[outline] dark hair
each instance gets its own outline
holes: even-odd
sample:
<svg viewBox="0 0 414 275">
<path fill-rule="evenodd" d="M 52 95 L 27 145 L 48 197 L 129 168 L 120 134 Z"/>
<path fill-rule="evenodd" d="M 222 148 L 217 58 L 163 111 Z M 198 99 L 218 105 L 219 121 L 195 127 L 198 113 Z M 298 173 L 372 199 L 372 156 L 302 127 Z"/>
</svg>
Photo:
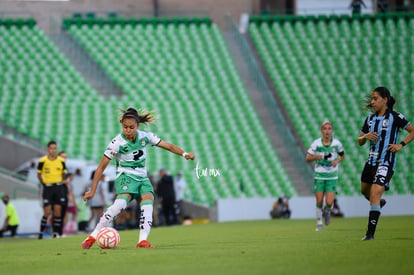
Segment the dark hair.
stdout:
<svg viewBox="0 0 414 275">
<path fill-rule="evenodd" d="M 155 117 L 153 113 L 154 112 L 148 111 L 150 112 L 141 111 L 141 113 L 139 112 L 134 108 L 131 108 L 131 107 L 126 110 L 121 110 L 122 114 L 123 113 L 121 118 L 120 120 L 121 124 L 123 120 L 126 119 L 131 118 L 135 120 L 138 124 L 141 123 L 147 124 L 155 121 Z"/>
<path fill-rule="evenodd" d="M 393 111 L 393 107 L 396 102 L 394 98 L 391 94 L 389 90 L 385 87 L 381 86 L 374 88 L 373 92 L 377 92 L 382 98 L 386 98 L 388 99 L 387 104 L 388 109 L 391 111 Z M 371 104 L 371 100 L 370 96 L 368 96 L 366 102 L 366 108 L 369 109 L 372 107 Z"/>
<path fill-rule="evenodd" d="M 52 145 L 57 145 L 56 141 L 52 140 L 48 142 L 47 147 L 48 147 Z"/>
<path fill-rule="evenodd" d="M 91 174 L 90 179 L 93 180 L 96 170 L 94 170 Z"/>
<path fill-rule="evenodd" d="M 63 178 L 66 179 L 71 177 L 75 175 L 72 173 L 66 173 Z"/>
<path fill-rule="evenodd" d="M 95 170 L 91 172 L 90 180 L 93 180 L 94 176 L 95 176 L 96 170 Z M 105 174 L 102 174 L 102 176 L 105 176 Z"/>
</svg>

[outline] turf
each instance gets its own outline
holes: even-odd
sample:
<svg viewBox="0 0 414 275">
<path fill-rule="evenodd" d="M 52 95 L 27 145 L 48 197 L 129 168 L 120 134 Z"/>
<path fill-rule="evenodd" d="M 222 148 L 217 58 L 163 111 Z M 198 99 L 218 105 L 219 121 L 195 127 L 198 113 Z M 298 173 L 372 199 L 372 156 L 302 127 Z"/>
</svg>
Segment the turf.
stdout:
<svg viewBox="0 0 414 275">
<path fill-rule="evenodd" d="M 343 218 L 333 219 L 332 224 L 320 232 L 315 232 L 315 220 L 280 220 L 216 223 L 197 225 L 153 228 L 150 238 L 156 249 L 135 249 L 138 230 L 121 231 L 121 244 L 116 250 L 103 250 L 96 246 L 88 250 L 82 250 L 80 244 L 87 235 L 79 235 L 56 239 L 45 239 L 40 241 L 35 239 L 21 238 L 12 239 L 8 238 L 0 239 L 0 274 L 184 274 L 341 274 L 414 274 L 414 262 L 412 258 L 414 251 L 414 216 L 381 217 L 375 241 L 361 241 L 366 227 L 366 218 Z"/>
</svg>

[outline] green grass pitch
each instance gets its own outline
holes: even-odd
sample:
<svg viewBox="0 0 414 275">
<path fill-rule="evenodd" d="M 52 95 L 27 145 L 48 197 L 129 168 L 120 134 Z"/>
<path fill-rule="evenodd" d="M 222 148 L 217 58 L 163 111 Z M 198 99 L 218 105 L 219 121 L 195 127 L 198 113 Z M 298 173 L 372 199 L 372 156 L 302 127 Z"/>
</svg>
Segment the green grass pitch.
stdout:
<svg viewBox="0 0 414 275">
<path fill-rule="evenodd" d="M 152 228 L 150 240 L 156 249 L 136 249 L 135 245 L 139 230 L 120 231 L 121 243 L 116 250 L 105 250 L 95 246 L 88 250 L 82 250 L 80 245 L 86 235 L 69 236 L 65 238 L 40 240 L 27 238 L 0 239 L 0 274 L 7 274 L 180 274 L 337 274 L 414 274 L 414 216 L 380 217 L 375 241 L 361 241 L 366 227 L 366 218 L 341 218 L 333 219 L 331 224 L 320 232 L 315 232 L 315 220 L 276 220 L 217 223 L 183 226 Z"/>
</svg>

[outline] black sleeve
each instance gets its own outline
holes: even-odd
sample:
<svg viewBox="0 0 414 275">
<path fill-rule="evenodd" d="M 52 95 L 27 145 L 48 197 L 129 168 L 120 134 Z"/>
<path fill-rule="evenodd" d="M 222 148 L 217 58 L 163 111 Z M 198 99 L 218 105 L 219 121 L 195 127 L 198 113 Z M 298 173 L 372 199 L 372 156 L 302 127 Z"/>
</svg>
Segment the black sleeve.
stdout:
<svg viewBox="0 0 414 275">
<path fill-rule="evenodd" d="M 42 170 L 43 168 L 44 162 L 39 162 L 37 168 L 37 170 Z"/>
</svg>

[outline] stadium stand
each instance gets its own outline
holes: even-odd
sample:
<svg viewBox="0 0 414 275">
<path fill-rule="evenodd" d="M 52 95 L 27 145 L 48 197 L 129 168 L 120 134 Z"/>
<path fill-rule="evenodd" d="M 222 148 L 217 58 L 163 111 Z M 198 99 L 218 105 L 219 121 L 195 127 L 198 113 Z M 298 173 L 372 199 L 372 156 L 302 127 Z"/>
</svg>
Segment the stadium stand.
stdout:
<svg viewBox="0 0 414 275">
<path fill-rule="evenodd" d="M 150 171 L 157 171 L 161 166 L 173 171 L 183 170 L 189 186 L 188 200 L 210 206 L 218 197 L 292 196 L 296 191 L 266 133 L 255 111 L 230 55 L 219 28 L 207 18 L 139 19 L 112 18 L 105 20 L 98 18 L 71 18 L 64 21 L 63 26 L 69 33 L 122 89 L 124 95 L 120 97 L 104 97 L 94 90 L 46 34 L 34 24 L 0 24 L 0 36 L 6 38 L 1 40 L 0 49 L 1 71 L 0 81 L 3 85 L 0 104 L 0 116 L 6 125 L 46 144 L 49 139 L 54 138 L 71 156 L 99 160 L 107 142 L 119 131 L 119 124 L 116 117 L 120 109 L 134 106 L 157 111 L 160 120 L 149 129 L 159 134 L 162 138 L 194 151 L 198 157 L 195 163 L 179 161 L 176 156 L 151 148 L 148 166 Z M 194 172 L 198 178 L 194 181 Z"/>
<path fill-rule="evenodd" d="M 362 110 L 364 97 L 374 88 L 381 85 L 389 87 L 397 99 L 396 110 L 400 111 L 412 120 L 414 119 L 413 104 L 413 48 L 414 13 L 387 13 L 387 14 L 352 16 L 345 15 L 319 16 L 265 16 L 251 17 L 248 30 L 252 42 L 255 47 L 276 91 L 294 124 L 299 137 L 307 149 L 315 137 L 320 135 L 318 126 L 325 118 L 333 121 L 335 128 L 335 135 L 343 142 L 347 156 L 342 166 L 339 184 L 339 193 L 345 195 L 359 194 L 359 175 L 367 154 L 365 147 L 359 147 L 356 142 L 359 130 L 367 113 Z M 409 148 L 407 152 L 399 156 L 399 172 L 394 177 L 390 193 L 402 194 L 413 193 L 413 186 L 410 169 L 414 163 L 413 148 Z"/>
</svg>

